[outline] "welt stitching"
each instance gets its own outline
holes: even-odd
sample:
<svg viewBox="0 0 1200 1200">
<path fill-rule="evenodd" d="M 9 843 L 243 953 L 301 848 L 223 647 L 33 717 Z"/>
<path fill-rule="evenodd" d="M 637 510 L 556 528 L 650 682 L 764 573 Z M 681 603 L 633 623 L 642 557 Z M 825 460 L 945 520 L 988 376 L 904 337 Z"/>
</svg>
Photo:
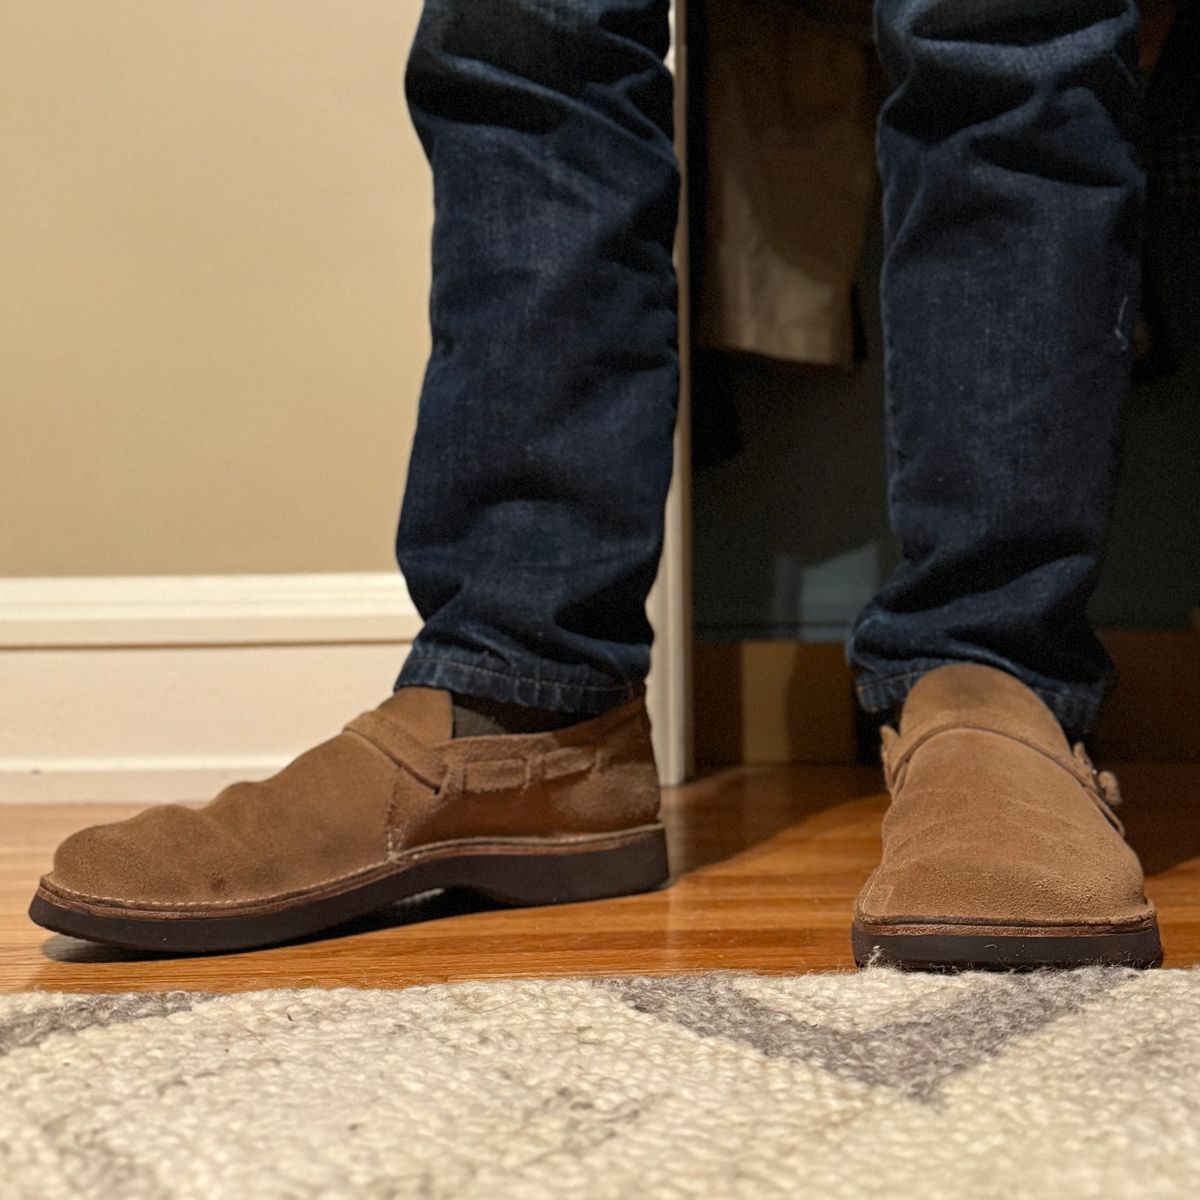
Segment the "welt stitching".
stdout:
<svg viewBox="0 0 1200 1200">
<path fill-rule="evenodd" d="M 383 860 L 366 867 L 312 884 L 297 891 L 222 901 L 178 902 L 144 902 L 125 897 L 102 896 L 80 892 L 56 883 L 52 884 L 52 890 L 104 905 L 129 905 L 139 910 L 154 911 L 175 911 L 187 908 L 203 908 L 208 909 L 239 906 L 286 900 L 306 895 L 322 887 L 367 874 L 385 867 L 394 866 L 394 862 Z M 480 843 L 507 846 L 549 841 L 559 844 L 574 844 L 626 837 L 632 834 L 661 828 L 661 823 L 655 822 L 623 829 L 604 832 L 571 834 L 542 839 L 503 835 L 491 838 L 475 839 L 452 839 L 411 848 L 411 852 L 419 854 L 436 849 L 453 847 L 461 843 Z"/>
<path fill-rule="evenodd" d="M 256 902 L 282 900 L 301 895 L 320 888 L 365 874 L 389 864 L 387 860 L 382 860 L 364 867 L 309 885 L 298 891 L 262 896 L 220 901 L 205 901 L 172 903 L 168 902 L 146 902 L 127 897 L 102 896 L 80 892 L 57 883 L 52 884 L 53 890 L 84 899 L 106 904 L 129 904 L 139 908 L 169 911 L 184 908 L 210 908 L 238 906 Z"/>
<path fill-rule="evenodd" d="M 1103 918 L 1054 921 L 1026 919 L 1016 920 L 992 921 L 981 918 L 959 918 L 930 917 L 917 914 L 898 916 L 867 916 L 860 911 L 855 915 L 867 925 L 891 927 L 907 925 L 917 927 L 941 926 L 954 927 L 984 927 L 995 930 L 1030 928 L 1043 929 L 1074 929 L 1109 928 L 1123 931 L 1136 932 L 1154 927 L 1153 914 L 1118 920 Z"/>
</svg>

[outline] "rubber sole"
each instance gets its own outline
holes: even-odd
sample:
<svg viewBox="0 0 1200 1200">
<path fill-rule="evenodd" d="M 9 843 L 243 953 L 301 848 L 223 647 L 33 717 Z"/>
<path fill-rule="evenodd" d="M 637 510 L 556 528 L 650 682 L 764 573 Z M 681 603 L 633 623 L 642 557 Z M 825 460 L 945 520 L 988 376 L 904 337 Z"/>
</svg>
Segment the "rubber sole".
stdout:
<svg viewBox="0 0 1200 1200">
<path fill-rule="evenodd" d="M 1005 932 L 1003 928 L 947 932 L 945 925 L 931 932 L 915 932 L 910 925 L 888 933 L 887 927 L 869 930 L 855 923 L 852 930 L 852 946 L 857 966 L 886 965 L 908 970 L 953 971 L 970 969 L 1023 970 L 1046 967 L 1065 968 L 1100 965 L 1152 968 L 1161 965 L 1163 955 L 1157 923 L 1136 929 L 1089 932 L 1048 929 Z"/>
<path fill-rule="evenodd" d="M 35 923 L 53 932 L 127 949 L 178 954 L 231 952 L 271 945 L 318 933 L 414 896 L 443 889 L 469 889 L 507 906 L 522 907 L 596 900 L 657 889 L 669 878 L 665 836 L 660 824 L 614 834 L 556 840 L 530 838 L 474 839 L 423 847 L 409 853 L 404 860 L 366 878 L 358 877 L 339 889 L 229 910 L 143 909 L 81 901 L 43 881 L 30 905 L 29 916 Z"/>
</svg>

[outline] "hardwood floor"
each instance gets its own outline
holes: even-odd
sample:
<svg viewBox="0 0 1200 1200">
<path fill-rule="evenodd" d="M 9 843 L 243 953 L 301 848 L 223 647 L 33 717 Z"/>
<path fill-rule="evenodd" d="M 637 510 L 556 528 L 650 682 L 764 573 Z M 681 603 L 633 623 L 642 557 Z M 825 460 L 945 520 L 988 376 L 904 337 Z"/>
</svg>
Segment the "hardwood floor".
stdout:
<svg viewBox="0 0 1200 1200">
<path fill-rule="evenodd" d="M 191 958 L 138 956 L 47 934 L 27 921 L 24 908 L 59 839 L 78 827 L 133 812 L 115 806 L 0 807 L 0 991 L 238 990 L 263 987 L 394 986 L 489 977 L 674 972 L 726 968 L 776 973 L 851 968 L 847 922 L 852 900 L 875 863 L 883 801 L 878 773 L 858 767 L 808 766 L 731 768 L 669 793 L 666 804 L 676 882 L 661 892 L 618 900 L 543 909 L 497 910 L 463 897 L 437 896 L 401 907 L 309 942 L 244 954 Z M 1160 906 L 1168 967 L 1200 962 L 1200 763 L 1131 765 L 1120 772 L 1131 839 L 1147 866 L 1151 896 Z"/>
</svg>

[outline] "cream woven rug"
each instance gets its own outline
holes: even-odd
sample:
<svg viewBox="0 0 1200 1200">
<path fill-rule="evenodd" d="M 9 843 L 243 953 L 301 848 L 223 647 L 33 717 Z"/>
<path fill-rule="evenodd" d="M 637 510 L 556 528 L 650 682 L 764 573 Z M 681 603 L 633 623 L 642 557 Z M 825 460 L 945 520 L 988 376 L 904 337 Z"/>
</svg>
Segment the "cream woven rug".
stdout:
<svg viewBox="0 0 1200 1200">
<path fill-rule="evenodd" d="M 1047 1198 L 1200 1196 L 1200 970 L 925 977 L 875 970 L 859 974 L 770 977 L 712 974 L 677 978 L 490 982 L 388 991 L 271 991 L 218 997 L 190 994 L 95 996 L 28 994 L 0 999 L 0 1195 L 5 1199 L 279 1198 L 730 1197 Z"/>
</svg>

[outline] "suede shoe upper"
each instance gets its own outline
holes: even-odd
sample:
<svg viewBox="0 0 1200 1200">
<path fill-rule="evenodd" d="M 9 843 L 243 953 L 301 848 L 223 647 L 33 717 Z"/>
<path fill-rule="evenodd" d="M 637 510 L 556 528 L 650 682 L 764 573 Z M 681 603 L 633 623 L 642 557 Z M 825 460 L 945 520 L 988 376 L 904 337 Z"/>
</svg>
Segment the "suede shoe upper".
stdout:
<svg viewBox="0 0 1200 1200">
<path fill-rule="evenodd" d="M 977 664 L 957 664 L 935 669 L 917 683 L 904 705 L 898 730 L 883 730 L 883 762 L 892 802 L 884 821 L 882 862 L 859 898 L 856 917 L 860 923 L 983 924 L 1015 927 L 1125 925 L 1151 920 L 1154 911 L 1143 896 L 1143 872 L 1111 809 L 1117 795 L 1114 778 L 1096 773 L 1081 746 L 1072 748 L 1053 714 L 1029 688 L 1007 673 Z"/>
<path fill-rule="evenodd" d="M 656 821 L 659 796 L 644 702 L 639 698 L 592 720 L 550 733 L 452 739 L 452 704 L 448 692 L 408 686 L 263 782 L 234 784 L 203 808 L 169 805 L 153 807 L 128 820 L 81 830 L 62 843 L 45 883 L 55 890 L 117 907 L 216 908 L 274 901 L 335 886 L 346 880 L 389 869 L 406 852 L 435 843 L 472 838 L 558 838 L 628 829 Z"/>
</svg>

